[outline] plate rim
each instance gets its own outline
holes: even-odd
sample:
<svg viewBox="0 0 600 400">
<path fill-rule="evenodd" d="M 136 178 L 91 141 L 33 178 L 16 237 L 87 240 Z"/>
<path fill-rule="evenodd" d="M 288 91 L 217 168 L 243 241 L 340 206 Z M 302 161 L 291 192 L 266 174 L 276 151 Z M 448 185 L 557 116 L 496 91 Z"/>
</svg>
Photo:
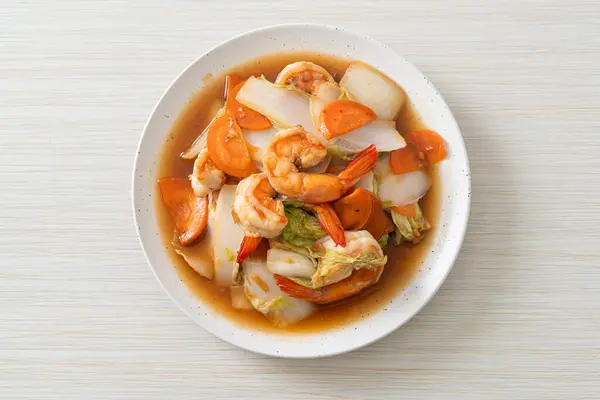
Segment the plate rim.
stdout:
<svg viewBox="0 0 600 400">
<path fill-rule="evenodd" d="M 162 289 L 177 307 L 182 311 L 198 326 L 220 339 L 242 349 L 258 354 L 282 358 L 310 359 L 333 356 L 350 352 L 367 346 L 386 337 L 407 323 L 425 307 L 437 293 L 446 280 L 454 266 L 462 248 L 467 233 L 471 204 L 471 190 L 472 186 L 468 154 L 462 133 L 451 110 L 442 95 L 428 78 L 413 64 L 402 55 L 385 44 L 369 36 L 329 24 L 309 23 L 283 23 L 256 28 L 236 35 L 213 46 L 190 62 L 169 84 L 158 99 L 147 118 L 137 145 L 133 165 L 131 195 L 136 235 L 148 266 Z M 217 49 L 248 36 L 288 28 L 324 29 L 330 31 L 339 31 L 370 42 L 394 53 L 426 80 L 426 84 L 437 93 L 438 99 L 449 117 L 454 129 L 458 132 L 460 141 L 452 146 L 459 145 L 464 155 L 463 159 L 466 182 L 465 190 L 469 193 L 464 202 L 462 208 L 463 215 L 461 228 L 456 237 L 457 242 L 448 257 L 448 265 L 443 274 L 430 292 L 423 299 L 413 312 L 408 313 L 395 327 L 374 335 L 367 340 L 354 342 L 342 349 L 329 351 L 325 348 L 318 352 L 286 354 L 270 351 L 265 347 L 259 349 L 248 345 L 241 341 L 233 340 L 200 323 L 189 309 L 179 302 L 158 275 L 155 267 L 150 259 L 148 251 L 141 236 L 136 204 L 137 172 L 141 148 L 153 117 L 165 98 L 179 80 L 201 60 Z M 303 336 L 297 336 L 300 343 Z M 374 314 L 381 313 L 378 309 Z M 204 303 L 203 307 L 210 307 Z"/>
</svg>

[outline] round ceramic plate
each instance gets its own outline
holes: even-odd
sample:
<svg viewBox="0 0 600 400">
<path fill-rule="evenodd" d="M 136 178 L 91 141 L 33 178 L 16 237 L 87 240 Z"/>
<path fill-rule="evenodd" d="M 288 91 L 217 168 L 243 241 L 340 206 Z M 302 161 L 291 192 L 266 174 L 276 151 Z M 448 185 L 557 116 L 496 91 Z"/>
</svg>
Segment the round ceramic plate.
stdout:
<svg viewBox="0 0 600 400">
<path fill-rule="evenodd" d="M 367 345 L 387 335 L 405 323 L 427 303 L 445 280 L 457 256 L 465 234 L 470 206 L 470 184 L 468 160 L 462 136 L 450 110 L 436 89 L 420 71 L 390 48 L 370 38 L 333 27 L 308 24 L 292 24 L 268 27 L 249 32 L 222 43 L 201 56 L 178 76 L 159 101 L 146 124 L 139 145 L 133 173 L 133 206 L 138 235 L 144 252 L 155 276 L 173 301 L 193 320 L 205 329 L 220 338 L 244 349 L 272 356 L 303 358 L 321 357 L 347 352 Z M 437 229 L 431 250 L 411 283 L 384 308 L 370 316 L 353 324 L 315 334 L 304 334 L 300 337 L 288 334 L 264 333 L 248 330 L 213 312 L 210 308 L 197 300 L 180 280 L 165 250 L 159 234 L 154 206 L 157 158 L 173 121 L 165 116 L 177 116 L 192 95 L 203 88 L 203 79 L 208 73 L 217 76 L 229 68 L 263 55 L 292 51 L 325 53 L 351 60 L 359 60 L 374 66 L 401 85 L 426 125 L 440 133 L 448 144 L 449 158 L 441 163 L 442 203 Z"/>
</svg>

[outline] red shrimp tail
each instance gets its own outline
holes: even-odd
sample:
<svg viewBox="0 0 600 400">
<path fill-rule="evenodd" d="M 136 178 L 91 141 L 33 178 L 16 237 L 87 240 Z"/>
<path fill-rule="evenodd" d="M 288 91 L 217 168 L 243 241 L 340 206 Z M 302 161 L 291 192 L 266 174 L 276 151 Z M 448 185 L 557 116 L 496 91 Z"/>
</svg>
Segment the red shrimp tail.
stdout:
<svg viewBox="0 0 600 400">
<path fill-rule="evenodd" d="M 259 236 L 258 237 L 248 236 L 244 236 L 238 252 L 237 258 L 236 260 L 238 264 L 241 264 L 251 253 L 257 249 L 261 242 L 263 238 Z"/>
<path fill-rule="evenodd" d="M 345 248 L 346 242 L 343 225 L 331 204 L 322 204 L 314 206 L 314 209 L 318 220 L 323 228 L 331 237 L 335 244 Z"/>
<path fill-rule="evenodd" d="M 321 293 L 320 291 L 303 286 L 281 275 L 274 274 L 275 281 L 281 291 L 294 298 L 295 298 L 311 302 L 318 302 Z"/>
<path fill-rule="evenodd" d="M 361 153 L 340 172 L 338 176 L 341 180 L 354 182 L 358 180 L 367 173 L 374 168 L 378 157 L 378 152 L 375 145 L 372 144 L 361 152 Z"/>
</svg>

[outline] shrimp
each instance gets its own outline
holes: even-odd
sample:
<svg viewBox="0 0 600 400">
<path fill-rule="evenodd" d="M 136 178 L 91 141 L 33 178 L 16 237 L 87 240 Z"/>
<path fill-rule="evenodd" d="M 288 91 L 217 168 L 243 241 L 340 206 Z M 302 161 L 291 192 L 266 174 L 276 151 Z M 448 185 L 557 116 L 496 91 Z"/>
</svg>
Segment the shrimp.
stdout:
<svg viewBox="0 0 600 400">
<path fill-rule="evenodd" d="M 382 266 L 386 264 L 387 258 L 377 240 L 367 231 L 345 231 L 344 234 L 347 245 L 343 247 L 338 246 L 333 237 L 325 237 L 316 242 L 312 248 L 313 252 L 317 254 L 319 258 L 318 268 L 316 272 L 312 277 L 312 283 L 313 287 L 321 287 L 329 285 L 348 278 L 356 270 L 378 266 Z"/>
<path fill-rule="evenodd" d="M 251 175 L 239 182 L 236 190 L 232 212 L 235 220 L 245 233 L 237 257 L 237 263 L 242 263 L 253 251 L 257 249 L 264 237 L 269 238 L 279 236 L 287 224 L 283 203 L 279 200 L 273 199 L 275 192 L 264 172 Z"/>
<path fill-rule="evenodd" d="M 277 283 L 281 290 L 291 296 L 303 300 L 324 304 L 331 303 L 355 295 L 364 289 L 374 284 L 378 281 L 386 263 L 387 259 L 378 243 L 368 231 L 345 231 L 347 245 L 344 249 L 336 245 L 331 237 L 325 237 L 314 244 L 312 250 L 319 258 L 317 271 L 312 275 L 311 287 L 304 286 L 284 277 L 276 277 Z"/>
<path fill-rule="evenodd" d="M 246 236 L 255 237 L 273 238 L 281 234 L 287 223 L 287 219 L 284 212 L 284 206 L 282 202 L 273 198 L 277 194 L 270 184 L 265 173 L 258 173 L 249 176 L 240 181 L 237 187 L 234 200 L 233 209 L 235 214 L 234 218 L 244 232 Z"/>
<path fill-rule="evenodd" d="M 279 73 L 275 81 L 276 84 L 286 85 L 290 85 L 310 94 L 314 94 L 321 82 L 335 82 L 333 76 L 324 68 L 311 62 L 304 61 L 300 61 L 288 65 Z"/>
<path fill-rule="evenodd" d="M 313 167 L 323 160 L 327 155 L 326 147 L 322 144 L 318 138 L 307 132 L 301 127 L 296 127 L 278 132 L 271 141 L 263 156 L 263 166 L 272 187 L 281 194 L 307 203 L 316 204 L 328 203 L 337 200 L 350 190 L 360 178 L 374 167 L 378 156 L 377 149 L 372 145 L 361 153 L 337 176 L 332 175 L 300 172 L 300 169 Z"/>
<path fill-rule="evenodd" d="M 373 268 L 364 268 L 354 271 L 350 277 L 332 284 L 325 286 L 320 289 L 314 289 L 303 286 L 283 276 L 275 274 L 274 276 L 277 284 L 282 291 L 292 297 L 303 300 L 320 304 L 329 304 L 355 295 L 364 289 L 378 282 L 384 266 L 378 266 Z"/>
<path fill-rule="evenodd" d="M 194 193 L 198 197 L 203 197 L 209 194 L 211 191 L 218 190 L 225 184 L 226 176 L 224 172 L 217 168 L 212 161 L 206 148 L 204 148 L 198 155 L 194 163 L 192 174 L 189 177 Z"/>
</svg>

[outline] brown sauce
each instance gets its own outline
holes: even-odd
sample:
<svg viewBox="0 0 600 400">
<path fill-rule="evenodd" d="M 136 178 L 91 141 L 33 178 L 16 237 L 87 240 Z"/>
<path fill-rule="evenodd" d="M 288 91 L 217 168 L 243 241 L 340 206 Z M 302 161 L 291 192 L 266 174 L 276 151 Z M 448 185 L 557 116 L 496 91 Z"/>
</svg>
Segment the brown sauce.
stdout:
<svg viewBox="0 0 600 400">
<path fill-rule="evenodd" d="M 195 272 L 174 250 L 170 243 L 173 235 L 173 225 L 158 193 L 154 196 L 161 235 L 173 263 L 181 279 L 201 302 L 209 306 L 216 313 L 246 328 L 279 333 L 308 333 L 336 328 L 369 316 L 389 303 L 397 293 L 407 286 L 418 271 L 430 247 L 439 216 L 441 185 L 438 172 L 435 168 L 430 171 L 433 186 L 428 193 L 420 202 L 423 211 L 432 228 L 418 245 L 387 246 L 388 263 L 379 282 L 356 297 L 328 306 L 319 306 L 318 311 L 309 318 L 284 329 L 274 328 L 263 315 L 255 311 L 240 311 L 232 307 L 228 289 L 221 289 Z M 222 103 L 225 74 L 215 77 L 207 77 L 205 81 L 206 87 L 192 97 L 175 122 L 167 138 L 161 155 L 157 178 L 176 176 L 185 177 L 191 173 L 193 161 L 181 159 L 180 155 L 197 137 L 208 124 Z M 243 78 L 253 75 L 263 75 L 272 82 L 283 66 L 296 61 L 311 61 L 324 66 L 338 82 L 350 61 L 322 54 L 308 53 L 288 53 L 262 57 L 231 69 L 227 72 Z M 402 132 L 425 128 L 418 115 L 407 101 L 397 121 L 398 130 Z M 199 251 L 203 251 L 208 259 L 212 259 L 212 249 L 200 243 Z"/>
</svg>

